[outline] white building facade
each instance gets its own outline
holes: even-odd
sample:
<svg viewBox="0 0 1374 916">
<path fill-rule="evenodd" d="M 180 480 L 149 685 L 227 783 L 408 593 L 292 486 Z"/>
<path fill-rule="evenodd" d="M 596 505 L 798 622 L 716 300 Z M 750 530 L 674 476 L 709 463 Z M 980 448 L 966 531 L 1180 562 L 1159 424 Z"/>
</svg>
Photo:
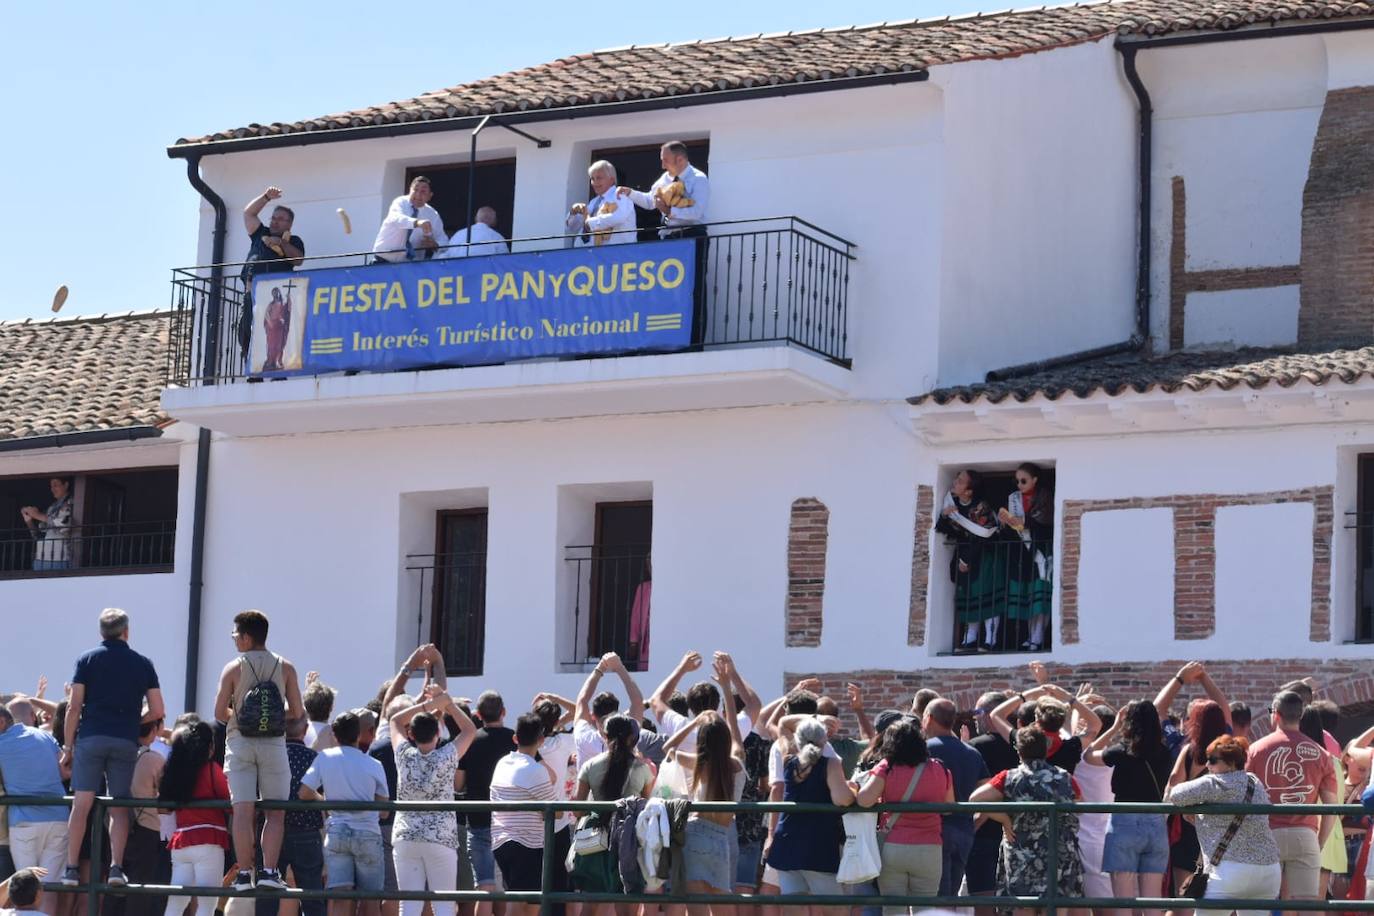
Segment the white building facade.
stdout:
<svg viewBox="0 0 1374 916">
<path fill-rule="evenodd" d="M 0 605 L 48 607 L 64 624 L 24 645 L 9 667 L 18 683 L 61 671 L 93 637 L 99 607 L 123 603 L 134 614 L 135 643 L 157 658 L 172 703 L 208 708 L 234 613 L 255 606 L 272 618 L 271 646 L 341 689 L 344 705 L 361 705 L 419 642 L 440 641 L 457 694 L 498 688 L 514 710 L 542 689 L 572 696 L 602 650 L 631 654 L 646 693 L 690 650 L 728 649 L 761 694 L 814 674 L 835 691 L 858 680 L 877 709 L 928 685 L 968 702 L 989 687 L 1019 683 L 1032 656 L 1120 701 L 1154 690 L 1183 660 L 1202 658 L 1237 697 L 1261 703 L 1280 681 L 1310 674 L 1354 717 L 1374 701 L 1374 595 L 1362 583 L 1374 563 L 1362 467 L 1374 434 L 1374 116 L 1374 19 L 1352 13 L 1309 22 L 1240 2 L 1230 17 L 1179 24 L 1148 1 L 605 52 L 347 116 L 179 141 L 169 152 L 192 161 L 205 188 L 199 262 L 241 262 L 249 247 L 237 210 L 270 184 L 283 188 L 311 257 L 300 273 L 358 260 L 391 201 L 417 172 L 465 182 L 474 126 L 477 204 L 496 202 L 518 252 L 553 247 L 594 157 L 639 161 L 665 139 L 685 139 L 711 182 L 707 339 L 683 351 L 248 381 L 227 338 L 238 318 L 232 265 L 220 281 L 218 331 L 207 325 L 212 272 L 190 269 L 174 285 L 190 303 L 167 319 L 172 383 L 160 396 L 166 426 L 157 440 L 0 452 L 0 476 L 36 476 L 145 462 L 177 467 L 175 562 L 154 575 L 56 575 L 0 581 Z M 946 492 L 960 469 L 981 471 L 987 501 L 1005 506 L 1014 468 L 1034 461 L 1053 494 L 1050 633 L 1035 656 L 1018 651 L 1027 630 L 1009 627 L 996 653 L 956 653 L 963 632 L 951 537 L 934 528 Z M 784 237 L 811 271 L 759 280 L 759 250 Z M 684 76 L 675 92 L 607 81 L 626 60 Z M 785 276 L 810 290 L 781 311 L 786 332 L 752 332 Z M 651 651 L 629 630 L 647 605 Z M 439 204 L 450 231 L 466 222 L 462 206 Z"/>
</svg>

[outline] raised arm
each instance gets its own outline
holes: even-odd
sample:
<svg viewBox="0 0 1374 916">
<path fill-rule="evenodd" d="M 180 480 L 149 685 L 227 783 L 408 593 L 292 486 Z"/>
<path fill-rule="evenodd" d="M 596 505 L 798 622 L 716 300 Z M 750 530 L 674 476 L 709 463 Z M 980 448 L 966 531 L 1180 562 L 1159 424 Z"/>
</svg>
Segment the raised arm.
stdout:
<svg viewBox="0 0 1374 916">
<path fill-rule="evenodd" d="M 1188 662 L 1160 690 L 1155 699 L 1154 704 L 1161 720 L 1165 719 L 1168 715 L 1173 702 L 1179 691 L 1185 683 L 1197 679 L 1201 671 L 1201 665 L 1196 662 Z"/>
<path fill-rule="evenodd" d="M 989 715 L 989 722 L 993 730 L 1005 740 L 1010 741 L 1012 726 L 1009 717 L 1015 714 L 1024 703 L 1037 698 L 1044 692 L 1043 688 L 1037 687 L 1021 693 L 1014 694 L 991 711 Z"/>
<path fill-rule="evenodd" d="M 721 667 L 725 679 L 721 681 L 721 688 L 724 693 L 723 702 L 729 717 L 738 717 L 734 710 L 733 694 L 738 693 L 744 703 L 744 711 L 752 725 L 758 719 L 762 706 L 759 696 L 743 678 L 729 653 L 717 651 L 714 656 Z"/>
<path fill-rule="evenodd" d="M 557 729 L 561 729 L 569 725 L 574 719 L 575 705 L 573 701 L 559 695 L 546 692 L 539 692 L 535 697 L 532 706 L 536 706 L 545 699 L 558 704 L 562 710 L 562 714 L 555 727 Z"/>
<path fill-rule="evenodd" d="M 1197 680 L 1202 686 L 1208 698 L 1217 703 L 1220 707 L 1226 722 L 1227 727 L 1231 728 L 1233 724 L 1230 709 L 1229 700 L 1225 694 L 1215 683 L 1203 665 L 1199 664 L 1199 672 Z"/>
<path fill-rule="evenodd" d="M 644 704 L 643 694 L 618 654 L 610 653 L 610 669 L 618 676 L 627 695 L 628 711 L 629 715 L 637 721 L 643 718 Z"/>
<path fill-rule="evenodd" d="M 591 711 L 591 702 L 596 693 L 601 679 L 605 672 L 606 656 L 603 656 L 589 674 L 578 693 L 574 706 L 574 720 L 586 722 L 594 727 L 598 725 Z"/>
<path fill-rule="evenodd" d="M 860 734 L 863 739 L 870 741 L 875 737 L 876 731 L 873 723 L 866 711 L 861 686 L 853 682 L 845 684 L 851 710 L 857 720 Z"/>
<path fill-rule="evenodd" d="M 1123 730 L 1126 722 L 1126 706 L 1122 706 L 1118 711 L 1111 728 L 1103 732 L 1084 750 L 1083 761 L 1092 765 L 1103 765 L 1102 755 L 1105 749 L 1114 743 Z"/>
<path fill-rule="evenodd" d="M 434 647 L 428 644 L 417 647 L 409 656 L 392 680 L 383 698 L 382 707 L 383 712 L 396 697 L 404 693 L 410 677 L 412 670 L 428 667 L 426 663 L 430 661 L 429 650 Z"/>
<path fill-rule="evenodd" d="M 269 186 L 265 191 L 246 205 L 243 211 L 244 226 L 248 233 L 252 234 L 262 225 L 259 215 L 265 206 L 271 201 L 278 199 L 282 196 L 282 191 L 274 186 Z"/>
<path fill-rule="evenodd" d="M 702 664 L 701 655 L 695 651 L 688 651 L 669 675 L 652 694 L 649 701 L 650 706 L 656 717 L 660 718 L 669 708 L 667 700 L 676 690 L 680 681 L 687 673 L 699 669 Z"/>
</svg>

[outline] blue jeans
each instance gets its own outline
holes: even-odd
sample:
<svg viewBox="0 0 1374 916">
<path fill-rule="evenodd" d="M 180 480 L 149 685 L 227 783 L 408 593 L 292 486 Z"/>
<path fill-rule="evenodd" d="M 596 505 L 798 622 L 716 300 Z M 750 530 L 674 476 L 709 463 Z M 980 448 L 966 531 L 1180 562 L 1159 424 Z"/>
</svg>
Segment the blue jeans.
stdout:
<svg viewBox="0 0 1374 916">
<path fill-rule="evenodd" d="M 347 825 L 333 824 L 328 827 L 324 850 L 324 859 L 329 875 L 329 888 L 353 887 L 358 890 L 380 891 L 384 889 L 385 871 L 383 860 L 383 843 L 381 834 L 357 829 Z"/>
<path fill-rule="evenodd" d="M 295 885 L 303 890 L 323 890 L 323 874 L 324 856 L 322 840 L 319 831 L 288 831 L 284 834 L 278 862 L 278 871 L 284 876 L 290 867 L 295 879 Z M 260 896 L 255 902 L 256 916 L 275 916 L 281 898 L 273 896 Z M 326 909 L 326 900 L 318 899 L 302 899 L 300 908 L 304 916 L 324 916 Z M 259 847 L 258 859 L 261 863 L 261 851 Z"/>
<path fill-rule="evenodd" d="M 35 559 L 32 567 L 34 571 L 42 571 L 65 570 L 70 568 L 70 560 L 53 560 Z"/>
<path fill-rule="evenodd" d="M 973 846 L 973 833 L 945 828 L 942 849 L 942 869 L 939 896 L 956 896 L 963 882 L 969 856 Z"/>
<path fill-rule="evenodd" d="M 846 896 L 859 896 L 878 895 L 878 889 L 876 879 L 865 882 L 854 884 L 840 884 L 841 892 Z M 858 911 L 863 916 L 881 916 L 883 907 L 871 906 L 851 908 Z"/>
<path fill-rule="evenodd" d="M 474 882 L 480 888 L 496 886 L 496 864 L 491 843 L 491 827 L 476 827 L 468 826 L 468 850 L 474 877 Z"/>
</svg>

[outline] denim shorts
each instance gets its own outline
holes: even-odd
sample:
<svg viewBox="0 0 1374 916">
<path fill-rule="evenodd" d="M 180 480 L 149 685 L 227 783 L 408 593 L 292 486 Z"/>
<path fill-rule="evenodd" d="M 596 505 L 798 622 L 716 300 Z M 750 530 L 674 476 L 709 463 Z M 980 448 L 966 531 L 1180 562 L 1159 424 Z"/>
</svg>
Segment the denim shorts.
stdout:
<svg viewBox="0 0 1374 916">
<path fill-rule="evenodd" d="M 104 784 L 110 796 L 126 798 L 130 796 L 133 773 L 138 754 L 138 746 L 135 741 L 107 736 L 77 737 L 74 751 L 71 787 L 74 792 L 99 792 Z"/>
<path fill-rule="evenodd" d="M 762 841 L 739 844 L 735 881 L 736 887 L 747 887 L 751 889 L 756 889 L 759 883 L 759 867 L 762 856 Z"/>
<path fill-rule="evenodd" d="M 1109 820 L 1103 850 L 1103 871 L 1109 873 L 1165 874 L 1168 870 L 1169 850 L 1166 814 L 1111 813 Z"/>
<path fill-rule="evenodd" d="M 683 855 L 684 877 L 687 882 L 697 881 L 706 883 L 716 890 L 727 893 L 732 892 L 737 869 L 738 851 L 738 839 L 734 824 L 725 826 L 700 818 L 692 818 L 687 821 Z"/>
<path fill-rule="evenodd" d="M 328 877 L 328 888 L 352 887 L 358 890 L 379 891 L 384 889 L 385 873 L 383 843 L 380 833 L 358 830 L 347 825 L 331 824 L 327 830 L 324 848 L 324 859 Z"/>
<path fill-rule="evenodd" d="M 473 879 L 478 888 L 496 886 L 496 864 L 491 845 L 491 827 L 469 827 L 467 828 L 468 840 L 468 851 L 473 874 Z"/>
</svg>

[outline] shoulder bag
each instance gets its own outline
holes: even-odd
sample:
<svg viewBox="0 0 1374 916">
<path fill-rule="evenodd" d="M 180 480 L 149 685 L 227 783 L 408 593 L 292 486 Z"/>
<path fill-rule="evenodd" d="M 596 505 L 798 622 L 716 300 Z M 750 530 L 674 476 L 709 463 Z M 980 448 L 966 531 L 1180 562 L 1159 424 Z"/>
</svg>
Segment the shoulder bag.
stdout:
<svg viewBox="0 0 1374 916">
<path fill-rule="evenodd" d="M 1205 898 L 1209 877 L 1203 863 L 1199 862 L 1193 874 L 1186 879 L 1180 888 L 1180 896 L 1199 900 Z M 1214 869 L 1221 862 L 1227 849 L 1240 827 L 1245 814 L 1236 814 L 1219 842 L 1209 864 Z M 1249 779 L 1243 804 L 1250 804 L 1253 797 L 1256 783 Z"/>
</svg>

